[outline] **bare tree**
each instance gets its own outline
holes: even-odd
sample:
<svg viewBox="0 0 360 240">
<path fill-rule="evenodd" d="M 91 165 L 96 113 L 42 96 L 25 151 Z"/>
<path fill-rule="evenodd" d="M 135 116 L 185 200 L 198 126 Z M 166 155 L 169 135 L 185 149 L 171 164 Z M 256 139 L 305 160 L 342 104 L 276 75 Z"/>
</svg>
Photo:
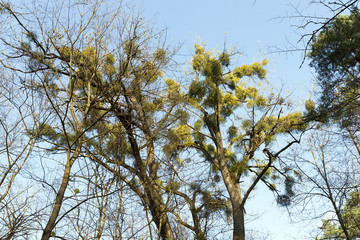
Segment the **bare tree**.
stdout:
<svg viewBox="0 0 360 240">
<path fill-rule="evenodd" d="M 31 99 L 31 91 L 21 89 L 21 86 L 14 80 L 16 77 L 13 73 L 9 73 L 6 69 L 2 69 L 1 75 L 0 110 L 0 133 L 1 137 L 0 162 L 0 214 L 1 218 L 0 225 L 1 230 L 0 237 L 5 239 L 9 239 L 20 236 L 31 231 L 34 226 L 33 222 L 40 219 L 35 208 L 30 205 L 35 202 L 37 191 L 33 191 L 28 184 L 21 184 L 22 178 L 22 172 L 27 165 L 38 136 L 33 134 L 34 128 L 34 121 L 39 120 L 37 115 L 42 109 L 40 102 Z"/>
<path fill-rule="evenodd" d="M 295 202 L 297 203 L 294 207 L 304 213 L 302 217 L 313 219 L 323 219 L 334 223 L 338 223 L 346 239 L 352 239 L 349 230 L 349 226 L 345 219 L 343 210 L 347 201 L 351 197 L 351 193 L 358 190 L 359 172 L 357 171 L 359 162 L 359 157 L 352 144 L 345 135 L 342 135 L 330 128 L 319 129 L 313 130 L 306 140 L 306 144 L 294 156 L 294 161 L 302 176 L 302 182 L 296 189 L 297 196 Z M 315 231 L 316 236 L 324 233 L 321 231 Z"/>
</svg>

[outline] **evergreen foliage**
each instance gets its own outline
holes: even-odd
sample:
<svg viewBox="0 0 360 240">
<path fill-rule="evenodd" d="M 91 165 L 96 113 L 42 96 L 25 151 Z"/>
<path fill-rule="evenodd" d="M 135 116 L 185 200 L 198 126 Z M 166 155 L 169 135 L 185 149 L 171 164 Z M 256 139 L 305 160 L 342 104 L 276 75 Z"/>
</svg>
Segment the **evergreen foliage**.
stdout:
<svg viewBox="0 0 360 240">
<path fill-rule="evenodd" d="M 317 80 L 321 89 L 320 105 L 317 109 L 317 114 L 313 114 L 311 118 L 321 121 L 333 120 L 343 126 L 359 125 L 359 113 L 360 63 L 360 53 L 358 47 L 360 43 L 360 14 L 358 9 L 354 7 L 349 15 L 342 15 L 337 17 L 322 29 L 313 40 L 311 46 L 311 50 L 308 55 L 311 60 L 310 66 L 314 67 L 317 73 Z"/>
</svg>

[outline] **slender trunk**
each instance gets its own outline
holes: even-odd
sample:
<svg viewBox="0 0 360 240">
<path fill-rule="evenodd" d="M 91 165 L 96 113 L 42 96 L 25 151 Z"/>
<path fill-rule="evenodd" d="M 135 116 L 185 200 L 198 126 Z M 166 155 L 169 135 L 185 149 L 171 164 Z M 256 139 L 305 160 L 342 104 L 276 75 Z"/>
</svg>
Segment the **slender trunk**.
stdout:
<svg viewBox="0 0 360 240">
<path fill-rule="evenodd" d="M 201 228 L 200 220 L 199 220 L 196 209 L 195 205 L 195 201 L 194 201 L 190 203 L 190 208 L 194 224 L 195 239 L 198 240 L 206 240 L 205 234 L 203 232 Z"/>
<path fill-rule="evenodd" d="M 347 227 L 346 227 L 340 211 L 336 206 L 336 204 L 332 201 L 333 206 L 335 209 L 335 210 L 338 220 L 340 224 L 340 226 L 344 233 L 347 240 L 351 240 L 353 238 L 350 238 L 349 233 Z"/>
<path fill-rule="evenodd" d="M 225 171 L 223 169 L 222 173 L 225 185 L 227 187 L 228 193 L 229 193 L 232 206 L 233 222 L 233 240 L 245 240 L 245 228 L 244 215 L 244 211 L 242 205 L 242 201 L 240 187 L 238 183 L 233 183 L 231 178 L 225 178 L 223 172 L 228 172 L 227 168 Z"/>
<path fill-rule="evenodd" d="M 346 128 L 348 132 L 349 133 L 354 145 L 355 145 L 356 148 L 359 155 L 360 155 L 360 148 L 356 139 L 356 138 L 349 127 L 347 125 Z"/>
<path fill-rule="evenodd" d="M 70 153 L 68 153 L 67 161 L 65 167 L 64 173 L 61 185 L 58 191 L 55 199 L 55 203 L 53 207 L 52 212 L 50 216 L 46 226 L 43 231 L 43 234 L 41 240 L 48 240 L 51 236 L 52 231 L 55 227 L 56 220 L 58 216 L 63 202 L 65 191 L 66 191 L 70 176 L 71 168 L 74 162 L 74 161 L 77 157 L 79 152 L 79 147 L 76 152 L 70 158 Z"/>
<path fill-rule="evenodd" d="M 13 239 L 14 234 L 15 236 L 15 231 L 11 230 L 11 232 L 2 240 L 9 240 Z"/>
<path fill-rule="evenodd" d="M 344 233 L 347 240 L 351 240 L 349 233 L 344 221 L 342 214 L 340 210 L 337 206 L 333 196 L 332 193 L 331 188 L 326 178 L 325 180 L 329 193 L 329 199 L 331 202 L 334 209 L 339 222 L 340 226 Z"/>
</svg>

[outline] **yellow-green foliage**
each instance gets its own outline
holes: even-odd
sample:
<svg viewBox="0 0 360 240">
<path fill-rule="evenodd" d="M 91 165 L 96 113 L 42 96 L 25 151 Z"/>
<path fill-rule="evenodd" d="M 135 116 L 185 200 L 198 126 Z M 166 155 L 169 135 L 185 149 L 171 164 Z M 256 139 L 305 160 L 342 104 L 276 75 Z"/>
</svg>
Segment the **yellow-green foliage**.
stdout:
<svg viewBox="0 0 360 240">
<path fill-rule="evenodd" d="M 252 99 L 255 99 L 258 94 L 258 90 L 256 88 L 252 87 L 248 87 L 247 89 L 246 87 L 246 92 L 248 97 Z"/>
<path fill-rule="evenodd" d="M 200 119 L 196 121 L 194 125 L 194 128 L 197 130 L 201 130 L 201 129 L 203 125 L 203 121 L 204 120 Z"/>
<path fill-rule="evenodd" d="M 142 71 L 141 78 L 142 78 L 147 82 L 153 83 L 154 82 L 158 79 L 159 76 L 162 76 L 163 73 L 159 69 L 157 65 L 152 61 L 148 61 L 142 64 Z"/>
<path fill-rule="evenodd" d="M 242 65 L 231 69 L 230 62 L 230 58 L 231 54 L 216 52 L 205 51 L 204 46 L 200 45 L 195 45 L 195 54 L 192 60 L 192 66 L 195 71 L 196 77 L 189 87 L 188 95 L 188 102 L 192 107 L 196 109 L 200 116 L 199 120 L 195 122 L 192 134 L 198 147 L 203 149 L 199 152 L 205 158 L 212 161 L 212 171 L 217 172 L 219 167 L 214 161 L 217 157 L 218 150 L 213 145 L 207 144 L 205 135 L 210 135 L 214 139 L 215 132 L 220 130 L 223 136 L 223 126 L 225 122 L 231 124 L 226 133 L 226 139 L 221 139 L 224 143 L 224 153 L 227 165 L 234 178 L 238 177 L 242 174 L 247 174 L 249 170 L 249 162 L 253 163 L 256 153 L 263 145 L 267 146 L 276 139 L 277 134 L 295 130 L 302 130 L 306 127 L 303 121 L 303 116 L 301 112 L 296 112 L 286 115 L 282 115 L 283 101 L 274 98 L 274 94 L 267 97 L 263 96 L 263 92 L 261 88 L 256 86 L 253 81 L 255 79 L 260 80 L 265 78 L 267 72 L 264 67 L 269 63 L 265 60 L 247 65 Z M 258 168 L 258 172 L 262 170 L 266 167 L 265 163 L 260 163 Z M 264 176 L 268 178 L 271 174 L 271 170 L 267 170 Z M 205 150 L 207 154 L 202 154 Z M 202 132 L 206 134 L 198 133 Z"/>
<path fill-rule="evenodd" d="M 207 84 L 219 84 L 222 78 L 222 66 L 220 61 L 214 58 L 209 58 L 205 63 L 205 65 L 201 68 L 202 74 L 206 77 L 205 82 L 206 80 Z"/>
<path fill-rule="evenodd" d="M 315 110 L 315 103 L 311 100 L 306 100 L 305 105 L 305 109 L 309 112 Z"/>
<path fill-rule="evenodd" d="M 193 133 L 194 140 L 198 142 L 202 142 L 205 141 L 206 138 L 202 133 L 196 132 Z"/>
<path fill-rule="evenodd" d="M 233 125 L 229 127 L 227 132 L 228 136 L 228 138 L 230 141 L 236 137 L 238 132 L 238 128 L 235 126 Z"/>
<path fill-rule="evenodd" d="M 234 86 L 236 85 L 234 84 L 239 84 L 239 83 L 241 79 L 242 78 L 240 78 L 236 76 L 235 76 L 233 72 L 230 72 L 226 73 L 224 77 L 224 81 L 229 83 Z M 234 89 L 233 87 L 232 90 Z"/>
<path fill-rule="evenodd" d="M 343 209 L 340 210 L 341 212 L 343 223 L 346 227 L 349 239 L 357 239 L 360 234 L 359 222 L 360 218 L 360 194 L 357 190 L 350 193 L 350 197 L 346 199 Z M 317 240 L 334 239 L 346 239 L 346 236 L 342 228 L 338 222 L 331 219 L 322 219 L 323 224 L 322 225 L 323 235 Z"/>
<path fill-rule="evenodd" d="M 295 130 L 302 130 L 307 126 L 303 123 L 302 118 L 303 120 L 303 114 L 300 112 L 293 112 L 295 113 L 291 113 L 285 116 L 280 117 L 280 118 L 278 121 L 279 126 L 277 128 L 277 132 L 283 132 Z"/>
<path fill-rule="evenodd" d="M 247 93 L 246 89 L 243 84 L 239 84 L 239 85 L 235 87 L 235 95 L 239 100 L 240 101 L 242 102 L 245 101 L 246 97 L 247 97 Z"/>
<path fill-rule="evenodd" d="M 53 127 L 48 124 L 42 124 L 40 127 L 38 132 L 36 133 L 34 133 L 34 135 L 37 134 L 38 136 L 45 137 L 52 139 L 57 138 L 57 134 Z"/>
<path fill-rule="evenodd" d="M 164 61 L 166 57 L 166 51 L 163 49 L 157 49 L 153 54 L 153 55 L 155 59 L 156 60 L 160 61 Z"/>
<path fill-rule="evenodd" d="M 204 105 L 208 107 L 213 107 L 217 105 L 219 103 L 221 104 L 223 101 L 223 91 L 219 88 L 210 89 L 213 90 L 209 92 L 203 102 Z"/>
<path fill-rule="evenodd" d="M 211 144 L 207 144 L 205 147 L 205 148 L 212 156 L 215 152 L 215 147 Z"/>
<path fill-rule="evenodd" d="M 245 130 L 249 129 L 252 125 L 252 121 L 248 119 L 247 120 L 243 120 L 242 123 L 242 128 Z"/>
<path fill-rule="evenodd" d="M 196 98 L 193 100 L 196 100 L 201 101 L 205 95 L 206 93 L 206 89 L 205 82 L 201 81 L 195 81 L 190 84 L 190 85 L 188 93 L 188 96 L 192 98 Z"/>
<path fill-rule="evenodd" d="M 265 78 L 267 72 L 266 71 L 263 67 L 264 66 L 267 64 L 267 61 L 260 62 L 262 63 L 256 62 L 255 63 L 248 65 L 243 65 L 235 68 L 234 73 L 234 75 L 240 78 L 246 76 L 250 77 L 255 76 L 259 77 L 261 79 Z"/>
<path fill-rule="evenodd" d="M 223 99 L 223 103 L 228 104 L 226 105 L 231 105 L 232 107 L 237 105 L 238 104 L 239 104 L 238 98 L 234 95 L 230 93 L 226 93 Z"/>
<path fill-rule="evenodd" d="M 236 155 L 235 152 L 234 152 L 229 149 L 225 149 L 224 152 L 225 158 L 229 161 L 234 161 L 236 159 Z"/>
<path fill-rule="evenodd" d="M 167 84 L 168 88 L 168 98 L 178 98 L 176 97 L 180 95 L 180 86 L 175 80 L 171 79 L 168 79 L 164 82 Z"/>
<path fill-rule="evenodd" d="M 110 75 L 114 74 L 116 73 L 116 69 L 114 65 L 116 61 L 115 56 L 111 54 L 109 54 L 104 57 L 104 62 L 102 66 L 102 68 L 105 74 Z"/>
<path fill-rule="evenodd" d="M 21 42 L 20 45 L 21 49 L 27 51 L 29 51 L 31 48 L 30 44 L 26 42 Z"/>
<path fill-rule="evenodd" d="M 66 61 L 70 61 L 71 57 L 74 55 L 79 54 L 79 51 L 73 52 L 72 49 L 67 46 L 62 46 L 58 48 L 58 51 L 62 59 L 64 59 Z"/>
<path fill-rule="evenodd" d="M 268 102 L 266 98 L 260 95 L 258 95 L 255 99 L 255 105 L 258 107 L 264 107 L 266 106 Z"/>
<path fill-rule="evenodd" d="M 168 182 L 166 186 L 165 185 L 165 190 L 169 192 L 176 191 L 180 188 L 180 183 L 172 180 L 173 181 Z"/>
<path fill-rule="evenodd" d="M 172 156 L 175 152 L 176 154 L 178 150 L 183 148 L 192 146 L 193 142 L 193 138 L 190 129 L 190 127 L 186 125 L 180 125 L 175 128 L 169 130 L 167 136 L 169 140 L 169 143 L 164 146 L 163 149 L 165 153 L 169 156 Z"/>
<path fill-rule="evenodd" d="M 130 41 L 126 41 L 123 47 L 123 50 L 125 54 L 131 57 L 136 57 L 136 56 L 141 54 L 140 46 L 137 44 L 135 40 L 128 40 Z"/>
<path fill-rule="evenodd" d="M 200 44 L 196 44 L 194 45 L 195 49 L 195 53 L 196 55 L 200 54 L 204 54 L 205 52 L 204 46 Z"/>
<path fill-rule="evenodd" d="M 76 66 L 75 76 L 72 81 L 74 89 L 85 89 L 90 81 L 93 91 L 102 81 L 102 75 L 100 71 L 101 65 L 98 54 L 94 47 L 90 46 L 81 51 L 77 49 L 73 49 L 67 46 L 62 46 L 57 49 L 62 59 L 70 63 L 74 66 Z M 112 65 L 114 64 L 115 59 L 112 60 L 113 56 L 107 56 L 103 68 L 104 71 L 108 73 L 115 73 L 115 69 Z"/>
<path fill-rule="evenodd" d="M 187 122 L 190 115 L 189 116 L 189 112 L 182 108 L 178 108 L 174 113 L 174 117 L 178 120 L 179 120 L 180 124 L 181 122 L 182 124 Z"/>
<path fill-rule="evenodd" d="M 163 181 L 159 178 L 155 180 L 155 183 L 159 186 L 163 186 Z"/>
<path fill-rule="evenodd" d="M 181 158 L 176 158 L 175 161 L 176 164 L 181 167 L 184 166 L 184 160 Z"/>
<path fill-rule="evenodd" d="M 163 96 L 166 102 L 168 103 L 179 104 L 184 101 L 188 100 L 186 96 L 181 92 L 181 87 L 178 82 L 172 79 L 167 79 L 165 82 L 167 86 L 167 92 L 166 96 L 165 93 Z"/>
<path fill-rule="evenodd" d="M 114 55 L 112 54 L 107 54 L 104 58 L 104 62 L 108 64 L 114 64 L 116 60 Z"/>
<path fill-rule="evenodd" d="M 248 134 L 251 133 L 253 134 L 252 138 L 254 142 L 263 143 L 267 145 L 271 142 L 274 141 L 277 134 L 295 130 L 304 130 L 306 126 L 303 121 L 303 114 L 300 112 L 295 112 L 287 115 L 278 117 L 272 116 L 265 116 L 261 119 L 255 122 L 253 127 L 252 121 L 248 119 L 242 121 L 242 129 L 246 131 Z M 242 141 L 242 138 L 239 138 L 239 141 Z"/>
<path fill-rule="evenodd" d="M 193 143 L 191 134 L 190 133 L 190 127 L 186 125 L 179 125 L 175 130 L 177 137 L 178 135 L 179 140 L 181 140 L 185 146 L 191 146 L 192 142 Z"/>
<path fill-rule="evenodd" d="M 248 171 L 248 166 L 249 159 L 247 158 L 245 158 L 240 161 L 233 162 L 232 164 L 231 164 L 229 169 L 231 173 L 235 173 L 246 174 Z"/>
<path fill-rule="evenodd" d="M 249 108 L 254 106 L 261 107 L 267 104 L 266 98 L 259 95 L 256 88 L 252 87 L 245 87 L 245 83 L 240 79 L 245 76 L 256 76 L 261 79 L 265 78 L 266 70 L 262 67 L 268 64 L 266 60 L 260 62 L 256 62 L 250 65 L 244 65 L 237 67 L 232 71 L 226 70 L 227 74 L 224 74 L 224 66 L 229 67 L 230 65 L 230 54 L 223 52 L 219 54 L 213 53 L 205 50 L 203 45 L 196 44 L 195 47 L 195 55 L 193 56 L 192 63 L 193 68 L 199 76 L 203 77 L 202 79 L 198 78 L 190 84 L 188 95 L 190 97 L 189 101 L 195 108 L 199 108 L 201 104 L 206 107 L 211 108 L 220 104 L 221 108 L 221 113 L 223 117 L 230 116 L 236 108 L 248 98 L 251 99 L 246 101 Z M 225 88 L 227 92 L 223 92 Z"/>
<path fill-rule="evenodd" d="M 208 61 L 211 56 L 208 52 L 205 52 L 204 46 L 200 45 L 201 44 L 196 44 L 195 47 L 195 54 L 192 59 L 192 65 L 194 70 L 197 71 L 203 71 Z"/>
<path fill-rule="evenodd" d="M 144 106 L 144 111 L 147 112 L 153 113 L 157 110 L 157 106 L 153 103 L 151 102 L 147 102 Z"/>
</svg>

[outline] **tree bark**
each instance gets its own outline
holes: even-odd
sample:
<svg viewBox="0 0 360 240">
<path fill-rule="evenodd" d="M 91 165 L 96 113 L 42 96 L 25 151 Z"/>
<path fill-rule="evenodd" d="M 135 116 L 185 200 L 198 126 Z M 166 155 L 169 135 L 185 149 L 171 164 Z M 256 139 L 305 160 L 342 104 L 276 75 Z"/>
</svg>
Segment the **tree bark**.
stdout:
<svg viewBox="0 0 360 240">
<path fill-rule="evenodd" d="M 70 156 L 70 151 L 68 154 L 67 160 L 61 185 L 58 191 L 55 199 L 55 203 L 53 207 L 53 209 L 46 226 L 43 231 L 43 234 L 41 240 L 48 240 L 51 236 L 52 231 L 55 227 L 56 220 L 58 216 L 63 202 L 65 191 L 66 191 L 70 176 L 71 168 L 80 151 L 79 146 L 76 151 L 73 155 L 74 156 Z"/>
<path fill-rule="evenodd" d="M 132 122 L 131 115 L 126 113 L 119 109 L 115 109 L 116 116 L 120 121 L 124 127 L 135 159 L 137 171 L 137 175 L 142 183 L 143 187 L 144 187 L 147 203 L 153 218 L 153 220 L 156 225 L 160 235 L 161 239 L 167 240 L 168 239 L 172 240 L 175 239 L 170 224 L 167 214 L 166 206 L 163 202 L 162 197 L 160 193 L 161 189 L 157 188 L 155 181 L 158 177 L 152 168 L 153 163 L 150 158 L 147 162 L 149 166 L 150 178 L 147 174 L 147 168 L 144 164 L 143 160 L 140 153 L 140 149 L 136 140 L 132 126 Z M 148 158 L 154 153 L 147 152 Z"/>
<path fill-rule="evenodd" d="M 233 240 L 245 240 L 245 228 L 244 215 L 244 211 L 242 205 L 240 187 L 235 184 L 235 188 L 232 194 L 230 195 L 233 209 Z"/>
<path fill-rule="evenodd" d="M 230 196 L 231 204 L 232 202 L 233 224 L 233 240 L 245 240 L 245 234 L 244 213 L 242 203 L 241 192 L 239 184 L 229 170 L 226 164 L 225 154 L 224 154 L 222 138 L 219 126 L 215 131 L 216 140 L 216 144 L 218 159 L 217 159 L 220 171 L 222 175 L 224 183 Z"/>
<path fill-rule="evenodd" d="M 166 240 L 173 240 L 175 239 L 173 234 L 167 214 L 166 207 L 162 201 L 161 197 L 157 191 L 156 191 L 154 186 L 148 185 L 150 186 L 145 186 L 145 189 L 149 204 L 149 208 L 152 215 L 154 221 L 159 231 L 161 239 Z"/>
</svg>

